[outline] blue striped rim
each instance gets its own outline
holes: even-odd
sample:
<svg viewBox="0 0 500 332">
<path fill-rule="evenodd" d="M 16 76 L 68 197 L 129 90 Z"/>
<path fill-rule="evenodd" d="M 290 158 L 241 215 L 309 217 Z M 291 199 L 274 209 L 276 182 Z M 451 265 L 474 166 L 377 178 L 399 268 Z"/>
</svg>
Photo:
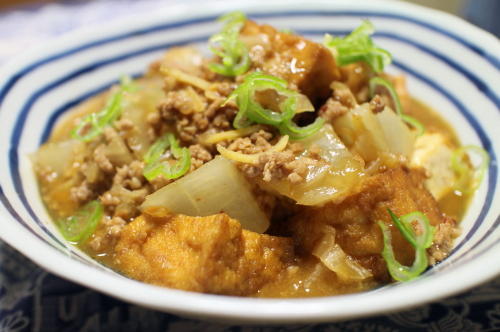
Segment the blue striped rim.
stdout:
<svg viewBox="0 0 500 332">
<path fill-rule="evenodd" d="M 24 122 L 34 102 L 45 93 L 65 82 L 79 76 L 84 73 L 91 71 L 111 63 L 121 61 L 131 57 L 155 51 L 179 44 L 180 42 L 151 47 L 96 63 L 81 69 L 67 76 L 52 83 L 36 92 L 25 105 L 20 117 L 16 123 L 14 133 L 11 139 L 12 146 L 17 146 Z M 468 110 L 455 99 L 455 101 L 451 100 L 460 110 L 463 113 L 479 135 L 483 144 L 492 154 L 492 163 L 490 166 L 490 180 L 487 197 L 490 197 L 488 206 L 484 205 L 480 216 L 484 217 L 490 205 L 493 194 L 493 189 L 496 182 L 496 163 L 493 162 L 496 158 L 491 148 L 491 144 L 475 119 Z M 208 21 L 210 19 L 205 18 L 197 20 L 187 21 L 166 25 L 158 26 L 143 30 L 103 40 L 82 46 L 78 50 L 99 45 L 116 40 L 165 29 L 165 26 L 175 27 Z M 16 189 L 21 193 L 21 200 L 32 216 L 36 221 L 40 223 L 28 203 L 22 187 L 17 166 L 17 155 L 17 150 L 13 149 L 15 156 L 11 156 L 11 169 Z M 0 101 L 19 78 L 37 67 L 33 65 L 21 71 L 20 74 L 13 76 L 14 82 L 8 83 L 0 93 Z M 71 51 L 59 54 L 39 62 L 38 67 L 42 62 L 47 63 L 67 56 L 71 53 L 77 53 L 76 48 Z M 478 82 L 473 80 L 475 77 L 462 68 L 461 74 L 465 76 L 477 86 Z M 472 232 L 468 238 L 474 234 L 478 227 L 482 218 L 478 218 L 474 225 Z M 282 16 L 283 13 L 268 14 L 256 15 L 259 17 Z M 498 99 L 492 94 L 486 96 L 497 105 Z M 182 44 L 206 39 L 206 37 L 193 40 L 183 40 Z M 427 78 L 423 77 L 427 84 L 434 83 L 434 86 L 439 86 Z M 442 88 L 438 89 L 441 93 L 446 92 L 448 100 L 451 95 Z M 446 62 L 447 58 L 441 55 L 439 59 Z M 452 66 L 456 69 L 461 67 L 454 62 Z M 341 16 L 338 12 L 327 16 Z M 368 16 L 377 16 L 388 17 L 387 15 L 365 15 Z M 389 15 L 389 17 L 401 19 L 399 16 Z M 314 13 L 314 15 L 325 15 L 325 13 Z M 406 42 L 414 45 L 414 42 L 406 40 Z M 498 63 L 490 62 L 498 68 Z M 302 15 L 302 13 L 293 13 L 297 15 Z M 435 51 L 433 55 L 439 55 Z M 418 72 L 414 76 L 418 78 Z M 424 46 L 422 50 L 426 51 Z M 48 232 L 45 228 L 44 231 Z"/>
<path fill-rule="evenodd" d="M 46 234 L 61 247 L 66 248 L 66 245 L 54 236 L 38 218 L 34 216 L 32 209 L 27 200 L 24 192 L 24 188 L 20 184 L 20 179 L 18 165 L 18 156 L 17 149 L 12 147 L 17 147 L 17 145 L 11 145 L 11 147 L 9 150 L 9 162 L 11 169 L 12 178 L 14 182 L 14 186 L 21 199 L 22 203 L 39 226 L 45 234 Z M 35 234 L 40 238 L 40 236 L 31 229 L 23 220 L 21 224 L 30 231 Z M 14 210 L 11 204 L 8 204 L 8 211 Z M 5 202 L 10 200 L 5 196 Z M 16 216 L 19 218 L 19 216 L 16 212 Z M 16 219 L 21 221 L 22 219 Z"/>
<path fill-rule="evenodd" d="M 483 80 L 469 70 L 450 58 L 420 43 L 393 33 L 379 32 L 375 32 L 375 36 L 399 41 L 413 46 L 439 60 L 455 70 L 468 79 L 472 84 L 492 101 L 500 112 L 500 99 Z M 302 29 L 298 31 L 303 34 L 314 35 L 322 35 L 326 32 L 324 30 L 308 29 Z M 351 32 L 349 31 L 335 31 L 334 33 L 338 35 L 345 35 Z"/>
<path fill-rule="evenodd" d="M 98 87 L 87 92 L 75 99 L 67 102 L 61 106 L 56 109 L 49 118 L 46 126 L 40 138 L 39 145 L 43 144 L 49 137 L 53 129 L 55 124 L 60 116 L 65 112 L 76 106 L 86 100 L 96 95 L 105 91 L 114 85 L 119 83 L 119 80 L 116 79 L 104 84 L 103 84 Z M 144 74 L 142 72 L 129 75 L 133 78 L 138 78 Z"/>
<path fill-rule="evenodd" d="M 22 225 L 28 230 L 41 240 L 45 242 L 45 239 L 37 233 L 32 230 L 26 223 L 24 220 L 17 212 L 11 204 L 4 192 L 3 188 L 0 185 L 0 200 L 2 204 L 7 210 L 11 215 L 13 217 Z"/>
<path fill-rule="evenodd" d="M 445 89 L 424 75 L 413 70 L 407 66 L 394 61 L 394 65 L 400 68 L 407 73 L 422 81 L 440 93 L 444 96 L 457 107 L 474 129 L 486 151 L 490 154 L 491 160 L 489 167 L 488 186 L 487 194 L 483 206 L 479 215 L 472 227 L 462 241 L 457 245 L 454 248 L 450 255 L 459 250 L 477 231 L 488 211 L 491 205 L 496 187 L 497 175 L 497 167 L 496 156 L 491 141 L 482 128 L 475 117 L 472 114 L 459 100 Z"/>
<path fill-rule="evenodd" d="M 463 45 L 486 60 L 498 69 L 500 69 L 500 59 L 492 55 L 481 49 L 472 43 L 467 41 L 456 34 L 443 29 L 427 22 L 403 15 L 370 12 L 368 11 L 338 11 L 325 9 L 321 11 L 306 11 L 288 12 L 284 11 L 273 13 L 263 13 L 250 15 L 251 18 L 258 18 L 292 16 L 318 16 L 335 17 L 344 16 L 369 18 L 378 17 L 404 21 L 409 22 L 436 32 L 448 37 Z M 151 27 L 140 29 L 130 32 L 100 39 L 45 58 L 29 65 L 11 77 L 5 84 L 0 91 L 0 105 L 7 93 L 21 77 L 41 66 L 88 49 L 112 42 L 165 30 L 194 24 L 211 22 L 218 17 L 213 15 L 201 18 L 156 25 Z"/>
</svg>

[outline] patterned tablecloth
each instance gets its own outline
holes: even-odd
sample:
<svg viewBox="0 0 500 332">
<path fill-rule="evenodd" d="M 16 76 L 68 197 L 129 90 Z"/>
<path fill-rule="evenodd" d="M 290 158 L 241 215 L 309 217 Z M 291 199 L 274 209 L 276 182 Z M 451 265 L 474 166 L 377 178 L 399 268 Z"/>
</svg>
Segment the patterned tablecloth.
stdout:
<svg viewBox="0 0 500 332">
<path fill-rule="evenodd" d="M 500 278 L 462 294 L 408 311 L 371 318 L 337 323 L 264 327 L 258 326 L 232 326 L 203 322 L 162 313 L 122 302 L 57 277 L 40 268 L 0 240 L 0 332 L 41 331 L 95 332 L 132 331 L 275 331 L 417 331 L 500 331 Z M 37 43 L 80 26 L 93 24 L 101 21 L 152 10 L 160 6 L 170 5 L 170 1 L 145 1 L 109 1 L 73 2 L 46 5 L 42 7 L 32 7 L 0 13 L 0 63 L 12 56 Z"/>
</svg>

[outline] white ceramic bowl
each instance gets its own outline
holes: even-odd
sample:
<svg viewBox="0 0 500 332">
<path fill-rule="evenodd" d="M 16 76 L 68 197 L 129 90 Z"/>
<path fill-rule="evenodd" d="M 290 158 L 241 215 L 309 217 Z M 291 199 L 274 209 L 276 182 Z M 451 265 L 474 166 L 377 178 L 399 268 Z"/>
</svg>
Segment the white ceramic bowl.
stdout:
<svg viewBox="0 0 500 332">
<path fill-rule="evenodd" d="M 57 275 L 124 300 L 161 310 L 193 317 L 256 323 L 314 321 L 332 321 L 398 310 L 454 294 L 499 275 L 500 233 L 497 157 L 500 153 L 499 127 L 500 123 L 500 42 L 492 36 L 455 17 L 428 9 L 393 1 L 288 1 L 268 0 L 264 2 L 212 2 L 186 6 L 171 7 L 136 19 L 73 33 L 20 56 L 0 70 L 0 122 L 3 128 L 0 133 L 0 201 L 0 237 L 38 264 Z M 377 28 L 376 41 L 394 55 L 394 62 L 388 70 L 393 73 L 404 73 L 407 77 L 410 92 L 440 112 L 456 129 L 463 143 L 481 145 L 489 152 L 492 160 L 485 178 L 462 223 L 463 232 L 449 258 L 412 282 L 390 285 L 364 293 L 332 297 L 305 299 L 262 299 L 207 295 L 156 287 L 128 279 L 98 264 L 65 242 L 55 229 L 42 205 L 28 156 L 44 141 L 57 118 L 72 106 L 108 87 L 122 74 L 139 74 L 169 46 L 195 42 L 204 48 L 207 37 L 219 29 L 213 20 L 222 13 L 236 9 L 244 10 L 253 19 L 293 30 L 317 40 L 325 33 L 345 34 L 358 25 L 361 19 L 369 18 Z"/>
</svg>

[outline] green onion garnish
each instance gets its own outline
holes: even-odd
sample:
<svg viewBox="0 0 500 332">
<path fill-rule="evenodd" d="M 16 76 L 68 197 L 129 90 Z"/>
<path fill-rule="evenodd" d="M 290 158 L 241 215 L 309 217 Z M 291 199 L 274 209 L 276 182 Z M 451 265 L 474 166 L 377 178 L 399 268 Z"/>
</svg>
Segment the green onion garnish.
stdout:
<svg viewBox="0 0 500 332">
<path fill-rule="evenodd" d="M 255 123 L 272 125 L 278 128 L 282 135 L 289 135 L 291 139 L 301 139 L 311 135 L 320 129 L 324 123 L 324 119 L 318 118 L 310 125 L 303 127 L 298 127 L 292 120 L 296 112 L 299 95 L 299 93 L 287 88 L 287 83 L 285 80 L 259 72 L 254 72 L 247 76 L 242 84 L 239 85 L 228 98 L 229 100 L 235 97 L 239 110 L 233 122 L 235 128 L 243 128 Z M 279 95 L 285 98 L 278 105 L 280 111 L 273 111 L 262 106 L 255 98 L 255 92 L 273 89 Z"/>
<path fill-rule="evenodd" d="M 365 62 L 377 73 L 382 72 L 385 66 L 391 63 L 392 57 L 389 52 L 376 46 L 370 36 L 374 33 L 375 30 L 373 24 L 368 20 L 364 20 L 361 25 L 354 30 L 347 36 L 343 38 L 338 37 L 334 37 L 328 34 L 325 35 L 324 44 L 331 49 L 339 66 L 343 66 L 352 63 L 361 61 Z"/>
<path fill-rule="evenodd" d="M 279 32 L 281 33 L 293 35 L 296 33 L 291 29 L 289 28 L 282 28 L 284 29 L 280 29 Z"/>
<path fill-rule="evenodd" d="M 453 152 L 451 158 L 451 166 L 457 176 L 457 179 L 454 185 L 455 189 L 460 191 L 463 193 L 471 193 L 478 189 L 486 172 L 490 159 L 489 154 L 481 147 L 472 145 L 468 145 L 457 148 Z M 471 176 L 471 170 L 468 164 L 463 160 L 467 152 L 473 152 L 477 154 L 481 157 L 481 162 L 478 167 L 477 166 Z"/>
<path fill-rule="evenodd" d="M 104 129 L 118 119 L 123 109 L 123 97 L 125 92 L 130 92 L 136 90 L 129 76 L 121 77 L 121 83 L 119 89 L 114 93 L 111 96 L 102 110 L 98 112 L 90 114 L 83 118 L 77 127 L 71 132 L 71 136 L 76 139 L 83 141 L 89 141 L 101 134 Z"/>
<path fill-rule="evenodd" d="M 167 179 L 175 179 L 182 176 L 190 169 L 191 163 L 191 156 L 188 148 L 181 148 L 173 134 L 167 133 L 153 144 L 145 155 L 144 158 L 146 165 L 143 171 L 144 177 L 149 181 L 151 181 L 161 175 Z M 167 162 L 161 162 L 160 160 L 162 156 L 170 146 L 170 152 L 177 161 L 175 163 L 171 164 Z"/>
<path fill-rule="evenodd" d="M 58 224 L 62 234 L 66 240 L 73 242 L 81 243 L 88 239 L 93 233 L 103 215 L 103 205 L 97 200 L 89 202 L 77 211 L 74 215 L 59 221 Z"/>
<path fill-rule="evenodd" d="M 214 35 L 209 39 L 210 49 L 213 53 L 221 58 L 221 63 L 213 63 L 209 64 L 209 69 L 216 73 L 226 76 L 237 76 L 245 73 L 250 67 L 251 63 L 248 51 L 244 43 L 239 38 L 239 33 L 246 20 L 246 16 L 241 12 L 233 12 L 222 16 L 218 20 L 225 23 L 225 24 L 220 32 Z"/>
<path fill-rule="evenodd" d="M 306 126 L 302 127 L 297 126 L 291 119 L 284 122 L 279 126 L 280 133 L 283 135 L 287 135 L 293 140 L 298 140 L 303 139 L 310 136 L 315 133 L 321 129 L 325 122 L 324 118 L 317 117 L 314 122 Z"/>
<path fill-rule="evenodd" d="M 416 129 L 418 136 L 422 135 L 425 131 L 425 126 L 416 119 L 408 115 L 404 114 L 401 103 L 399 97 L 394 88 L 391 82 L 381 77 L 372 77 L 369 82 L 369 87 L 371 98 L 375 95 L 377 88 L 381 87 L 386 90 L 389 96 L 393 102 L 395 109 L 397 115 L 401 117 L 401 119 Z"/>
<path fill-rule="evenodd" d="M 388 211 L 394 223 L 404 237 L 416 250 L 414 262 L 410 267 L 402 265 L 396 260 L 392 245 L 392 235 L 388 226 L 383 221 L 377 221 L 382 231 L 384 239 L 384 246 L 382 255 L 387 264 L 389 272 L 394 279 L 400 281 L 408 281 L 417 277 L 428 267 L 428 261 L 426 253 L 426 249 L 431 246 L 434 234 L 434 227 L 431 226 L 429 220 L 423 213 L 416 211 L 400 217 L 396 216 L 389 208 Z M 416 233 L 412 225 L 416 221 L 418 230 Z"/>
</svg>

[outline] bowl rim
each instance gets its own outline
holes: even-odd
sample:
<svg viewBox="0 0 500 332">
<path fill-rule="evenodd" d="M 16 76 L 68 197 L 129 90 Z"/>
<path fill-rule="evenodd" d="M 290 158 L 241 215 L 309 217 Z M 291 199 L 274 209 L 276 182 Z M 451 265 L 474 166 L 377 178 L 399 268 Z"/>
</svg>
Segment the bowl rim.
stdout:
<svg viewBox="0 0 500 332">
<path fill-rule="evenodd" d="M 195 293 L 149 285 L 133 280 L 116 276 L 74 260 L 47 243 L 33 237 L 31 233 L 16 223 L 11 223 L 3 221 L 0 236 L 3 240 L 42 267 L 61 277 L 126 301 L 169 312 L 201 318 L 216 318 L 227 320 L 257 323 L 272 323 L 318 321 L 328 321 L 380 314 L 384 312 L 401 310 L 460 292 L 486 281 L 500 274 L 500 266 L 491 263 L 496 261 L 496 255 L 500 250 L 500 243 L 496 242 L 481 256 L 462 265 L 453 267 L 434 276 L 432 285 L 426 284 L 423 280 L 400 286 L 396 289 L 386 289 L 383 298 L 377 295 L 377 290 L 361 293 L 329 297 L 301 299 L 258 299 Z M 197 8 L 193 11 L 192 3 L 175 5 L 151 14 L 138 15 L 135 19 L 119 19 L 115 22 L 97 27 L 79 29 L 52 41 L 5 64 L 0 70 L 0 81 L 10 76 L 15 69 L 47 52 L 50 48 L 81 44 L 83 40 L 92 40 L 104 30 L 108 34 L 119 31 L 123 32 L 123 26 L 128 26 L 128 32 L 147 24 L 147 19 L 153 17 L 155 21 L 162 16 L 175 21 L 176 15 L 204 15 L 237 9 L 250 9 L 257 1 L 245 1 L 229 4 L 222 1 L 216 1 L 209 4 L 197 4 Z M 332 2 L 321 0 L 316 0 L 306 3 L 299 0 L 291 0 L 286 5 L 299 10 L 311 4 L 326 5 L 333 9 L 346 8 L 353 9 L 386 10 L 390 5 L 390 12 L 407 14 L 410 10 L 412 15 L 442 27 L 461 26 L 464 33 L 461 37 L 489 47 L 493 52 L 493 59 L 499 63 L 500 43 L 495 37 L 452 15 L 411 4 L 386 0 L 340 1 Z M 258 3 L 265 9 L 274 8 L 284 3 L 277 0 L 269 0 L 266 4 Z M 475 274 L 485 266 L 490 266 L 490 270 L 480 275 Z M 465 284 L 453 282 L 458 272 Z M 490 209 L 497 210 L 496 215 L 500 215 L 500 207 L 492 205 Z M 58 268 L 62 265 L 66 266 L 65 272 Z M 391 297 L 391 301 L 380 301 Z M 4 84 L 0 84 L 0 92 Z"/>
</svg>

